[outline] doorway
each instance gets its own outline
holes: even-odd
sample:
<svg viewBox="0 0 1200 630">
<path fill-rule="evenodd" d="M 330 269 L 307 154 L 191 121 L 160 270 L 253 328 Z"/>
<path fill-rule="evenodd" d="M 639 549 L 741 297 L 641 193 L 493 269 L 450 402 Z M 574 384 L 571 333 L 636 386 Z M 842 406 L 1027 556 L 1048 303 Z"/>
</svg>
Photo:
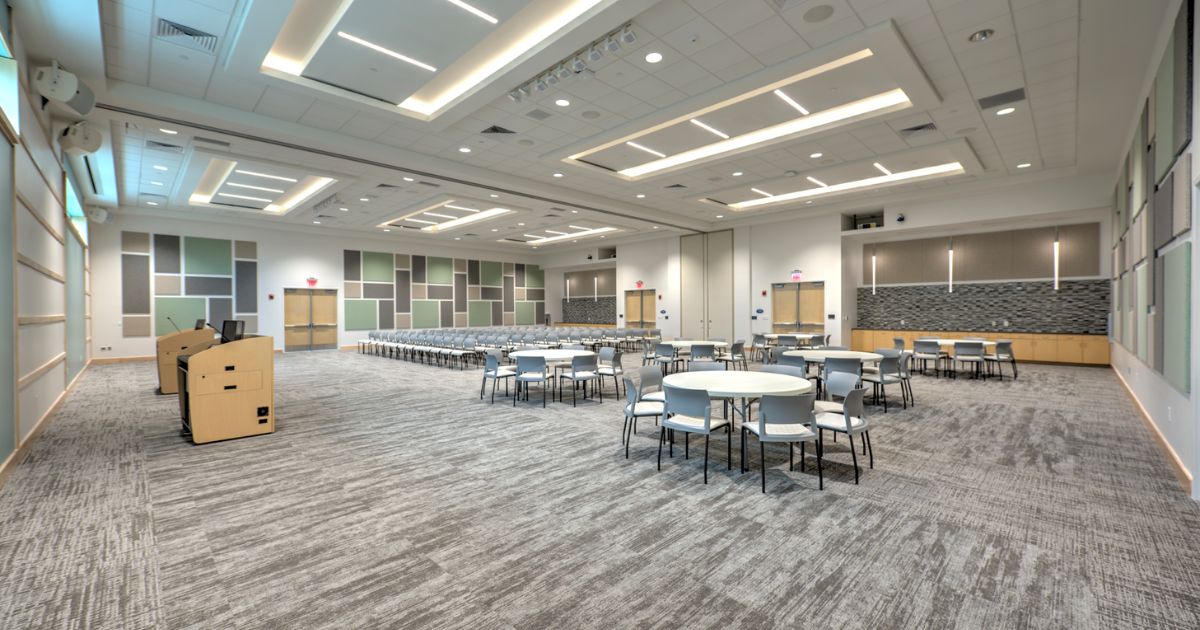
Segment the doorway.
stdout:
<svg viewBox="0 0 1200 630">
<path fill-rule="evenodd" d="M 680 240 L 680 318 L 681 336 L 685 339 L 731 339 L 733 331 L 733 230 L 724 230 L 715 232 L 683 236 Z"/>
<path fill-rule="evenodd" d="M 284 342 L 286 351 L 300 351 L 336 349 L 338 344 L 337 289 L 285 288 L 284 293 L 285 323 L 285 338 Z"/>
<path fill-rule="evenodd" d="M 657 324 L 657 315 L 656 290 L 652 289 L 626 290 L 625 295 L 625 321 L 624 326 L 628 328 L 655 328 Z"/>
<path fill-rule="evenodd" d="M 800 282 L 776 283 L 772 285 L 772 333 L 806 333 L 823 334 L 825 330 L 824 315 L 824 282 Z"/>
</svg>

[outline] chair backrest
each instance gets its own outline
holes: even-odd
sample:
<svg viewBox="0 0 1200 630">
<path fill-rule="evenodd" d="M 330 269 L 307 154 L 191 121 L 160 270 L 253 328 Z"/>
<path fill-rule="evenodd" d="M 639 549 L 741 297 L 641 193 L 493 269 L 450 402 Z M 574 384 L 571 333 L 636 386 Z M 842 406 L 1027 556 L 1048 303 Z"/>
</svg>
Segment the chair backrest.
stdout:
<svg viewBox="0 0 1200 630">
<path fill-rule="evenodd" d="M 778 346 L 785 346 L 789 348 L 795 347 L 797 344 L 797 337 L 793 335 L 782 335 L 778 337 Z"/>
<path fill-rule="evenodd" d="M 771 364 L 778 364 L 784 352 L 788 350 L 788 348 L 780 346 L 773 346 L 768 350 L 766 363 Z"/>
<path fill-rule="evenodd" d="M 884 357 L 879 364 L 879 373 L 882 375 L 899 375 L 900 369 L 900 357 Z"/>
<path fill-rule="evenodd" d="M 984 344 L 978 341 L 956 341 L 954 345 L 955 355 L 957 357 L 982 356 Z"/>
<path fill-rule="evenodd" d="M 996 343 L 995 352 L 998 357 L 1007 358 L 1005 359 L 1014 357 L 1013 352 L 1013 342 L 1010 340 L 998 340 Z"/>
<path fill-rule="evenodd" d="M 694 361 L 689 364 L 688 371 L 690 372 L 703 371 L 712 371 L 725 370 L 726 368 L 724 363 L 718 362 L 696 362 Z"/>
<path fill-rule="evenodd" d="M 639 385 L 635 385 L 633 379 L 629 376 L 624 376 L 623 380 L 627 402 L 630 406 L 630 412 L 640 399 L 641 395 L 641 389 Z"/>
<path fill-rule="evenodd" d="M 859 376 L 848 372 L 837 372 L 828 375 L 825 380 L 826 388 L 829 395 L 844 398 L 859 385 Z"/>
<path fill-rule="evenodd" d="M 541 356 L 521 356 L 517 358 L 517 374 L 522 375 L 532 373 L 540 373 L 545 376 L 547 370 L 545 358 Z"/>
<path fill-rule="evenodd" d="M 598 368 L 597 363 L 597 356 L 593 353 L 592 355 L 574 356 L 571 361 L 571 370 L 573 375 L 582 372 L 596 372 Z"/>
<path fill-rule="evenodd" d="M 731 345 L 730 355 L 735 358 L 740 358 L 740 356 L 744 354 L 745 342 L 743 341 L 738 341 Z"/>
<path fill-rule="evenodd" d="M 784 354 L 779 357 L 778 365 L 787 366 L 791 366 L 798 367 L 802 369 L 807 369 L 807 361 L 801 356 Z"/>
<path fill-rule="evenodd" d="M 751 346 L 756 348 L 758 347 L 762 347 L 766 345 L 766 338 L 764 334 L 754 333 L 752 339 Z"/>
<path fill-rule="evenodd" d="M 878 348 L 874 350 L 874 353 L 879 354 L 884 357 L 889 357 L 898 358 L 901 354 L 902 350 L 898 350 L 893 348 Z"/>
<path fill-rule="evenodd" d="M 651 391 L 651 388 L 656 389 L 661 389 L 663 377 L 661 370 L 655 366 L 643 366 L 638 368 L 637 372 L 641 390 L 644 391 Z"/>
<path fill-rule="evenodd" d="M 764 373 L 768 373 L 783 374 L 800 378 L 806 379 L 807 377 L 806 371 L 802 368 L 791 365 L 766 365 L 760 370 Z"/>
<path fill-rule="evenodd" d="M 827 358 L 825 361 L 825 373 L 827 378 L 834 373 L 843 372 L 852 374 L 859 378 L 862 373 L 862 365 L 860 359 L 848 358 Z"/>
<path fill-rule="evenodd" d="M 905 348 L 905 339 L 898 337 L 893 338 L 894 350 L 903 351 Z"/>
<path fill-rule="evenodd" d="M 715 358 L 715 346 L 710 344 L 695 344 L 691 346 L 691 357 L 693 361 L 703 359 L 711 359 Z"/>
<path fill-rule="evenodd" d="M 843 416 L 845 421 L 846 429 L 849 433 L 853 426 L 851 418 L 858 418 L 862 420 L 864 426 L 860 426 L 860 430 L 865 428 L 866 420 L 864 410 L 863 399 L 867 388 L 858 388 L 850 391 L 845 397 L 843 403 Z"/>
<path fill-rule="evenodd" d="M 501 362 L 502 356 L 500 350 L 490 349 L 485 351 L 485 370 L 493 372 L 498 369 Z"/>
<path fill-rule="evenodd" d="M 940 346 L 936 339 L 919 339 L 914 342 L 915 352 L 923 354 L 938 354 L 940 351 Z"/>
<path fill-rule="evenodd" d="M 675 349 L 673 345 L 669 343 L 658 343 L 655 348 L 655 355 L 658 357 L 675 357 Z"/>
<path fill-rule="evenodd" d="M 913 358 L 913 352 L 909 351 L 906 351 L 901 354 L 899 368 L 899 373 L 901 378 L 908 379 L 911 375 L 911 365 Z"/>
<path fill-rule="evenodd" d="M 669 385 L 664 385 L 666 405 L 665 412 L 668 416 L 675 414 L 703 418 L 705 430 L 710 429 L 711 415 L 711 405 L 707 390 L 697 389 L 688 389 L 676 387 Z"/>
<path fill-rule="evenodd" d="M 616 349 L 612 347 L 607 346 L 599 349 L 598 353 L 598 357 L 600 361 L 605 362 L 610 362 L 613 360 L 616 350 Z"/>
<path fill-rule="evenodd" d="M 815 393 L 807 393 L 796 396 L 766 395 L 761 397 L 759 407 L 759 435 L 767 435 L 766 424 L 792 425 L 803 424 L 810 424 L 815 421 L 813 414 L 815 399 Z"/>
</svg>

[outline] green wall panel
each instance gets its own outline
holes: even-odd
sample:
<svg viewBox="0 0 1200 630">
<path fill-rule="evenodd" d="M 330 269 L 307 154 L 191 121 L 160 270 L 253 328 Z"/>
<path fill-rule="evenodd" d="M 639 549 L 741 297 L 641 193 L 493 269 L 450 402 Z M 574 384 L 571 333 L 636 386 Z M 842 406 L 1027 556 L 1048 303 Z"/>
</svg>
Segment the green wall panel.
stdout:
<svg viewBox="0 0 1200 630">
<path fill-rule="evenodd" d="M 468 326 L 490 326 L 491 322 L 492 306 L 490 301 L 468 301 Z"/>
<path fill-rule="evenodd" d="M 481 285 L 502 287 L 502 264 L 498 262 L 480 261 L 480 277 Z"/>
<path fill-rule="evenodd" d="M 528 288 L 544 288 L 544 270 L 536 265 L 526 265 L 525 270 L 525 286 Z"/>
<path fill-rule="evenodd" d="M 78 241 L 73 231 L 68 230 L 66 234 L 65 255 L 65 274 L 66 300 L 65 304 L 66 330 L 66 363 L 68 384 L 83 368 L 86 361 L 86 326 L 85 265 L 83 245 Z"/>
<path fill-rule="evenodd" d="M 14 345 L 14 313 L 15 293 L 13 267 L 15 258 L 12 254 L 10 246 L 14 241 L 14 211 L 12 182 L 13 148 L 5 142 L 0 149 L 0 197 L 9 201 L 0 204 L 0 242 L 6 247 L 6 253 L 0 256 L 0 313 L 0 344 L 0 397 L 0 463 L 6 460 L 16 448 L 16 410 L 15 406 L 17 377 L 13 359 L 16 349 Z M 0 18 L 7 24 L 7 11 L 2 11 Z"/>
<path fill-rule="evenodd" d="M 232 248 L 231 241 L 227 240 L 193 237 L 184 237 L 184 248 L 185 274 L 214 275 L 233 275 L 232 262 Z"/>
<path fill-rule="evenodd" d="M 451 258 L 427 257 L 426 280 L 427 284 L 437 284 L 452 285 L 454 281 L 453 261 Z"/>
<path fill-rule="evenodd" d="M 207 299 L 200 297 L 156 297 L 154 303 L 155 308 L 154 335 L 159 336 L 175 331 L 177 326 L 181 329 L 190 329 L 197 319 L 207 319 Z M 174 321 L 174 326 L 167 318 L 169 317 Z"/>
<path fill-rule="evenodd" d="M 371 330 L 377 328 L 378 306 L 376 300 L 365 300 L 345 299 L 344 303 L 345 311 L 345 330 Z"/>
<path fill-rule="evenodd" d="M 440 315 L 440 302 L 436 300 L 412 300 L 412 328 L 437 328 L 441 326 Z"/>
<path fill-rule="evenodd" d="M 1190 358 L 1191 336 L 1190 320 L 1191 300 L 1191 243 L 1187 242 L 1165 253 L 1164 305 L 1164 376 L 1179 391 L 1186 394 L 1190 392 Z"/>
<path fill-rule="evenodd" d="M 368 252 L 362 252 L 363 280 L 373 282 L 394 282 L 394 258 L 392 254 L 388 253 Z"/>
<path fill-rule="evenodd" d="M 1174 155 L 1174 131 L 1173 127 L 1174 117 L 1174 36 L 1168 42 L 1167 47 L 1159 66 L 1155 83 L 1155 129 L 1151 131 L 1155 134 L 1155 150 L 1154 175 L 1155 183 L 1161 181 L 1173 163 Z"/>
<path fill-rule="evenodd" d="M 1137 356 L 1144 362 L 1148 360 L 1149 355 L 1148 330 L 1149 320 L 1147 316 L 1148 312 L 1150 293 L 1150 273 L 1151 263 L 1147 263 L 1135 269 L 1136 287 L 1135 324 L 1136 337 L 1135 344 Z"/>
<path fill-rule="evenodd" d="M 536 302 L 516 302 L 515 323 L 518 325 L 527 325 L 534 324 L 536 319 Z"/>
</svg>

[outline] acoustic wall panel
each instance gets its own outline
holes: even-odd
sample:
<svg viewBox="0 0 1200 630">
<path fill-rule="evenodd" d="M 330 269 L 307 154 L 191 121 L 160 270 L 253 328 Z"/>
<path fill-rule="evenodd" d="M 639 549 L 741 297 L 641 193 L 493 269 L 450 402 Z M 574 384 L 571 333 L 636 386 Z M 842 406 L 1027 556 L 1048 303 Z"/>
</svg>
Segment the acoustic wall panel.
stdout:
<svg viewBox="0 0 1200 630">
<path fill-rule="evenodd" d="M 186 276 L 184 281 L 185 295 L 201 295 L 228 296 L 232 295 L 233 290 L 231 277 Z"/>
<path fill-rule="evenodd" d="M 438 301 L 420 300 L 414 300 L 412 303 L 412 324 L 413 328 L 436 328 L 440 326 L 440 307 Z"/>
<path fill-rule="evenodd" d="M 372 300 L 356 300 L 344 299 L 345 325 L 345 330 L 371 330 L 377 328 L 377 303 Z"/>
<path fill-rule="evenodd" d="M 449 285 L 453 284 L 453 260 L 449 258 L 435 257 L 428 257 L 426 260 L 426 282 L 430 284 L 436 284 Z"/>
<path fill-rule="evenodd" d="M 1190 393 L 1191 306 L 1191 242 L 1186 242 L 1164 253 L 1164 273 L 1163 335 L 1166 341 L 1163 351 L 1163 375 L 1177 390 L 1185 394 Z"/>
<path fill-rule="evenodd" d="M 232 242 L 228 240 L 197 237 L 184 237 L 183 241 L 184 273 L 187 274 L 232 276 Z"/>
<path fill-rule="evenodd" d="M 495 287 L 502 286 L 502 268 L 501 263 L 497 262 L 481 261 L 481 280 L 480 284 L 484 286 Z"/>
<path fill-rule="evenodd" d="M 395 273 L 395 305 L 397 313 L 410 313 L 410 307 L 411 291 L 410 280 L 411 272 L 407 270 L 397 270 Z"/>
<path fill-rule="evenodd" d="M 122 314 L 150 314 L 150 256 L 134 254 L 122 254 Z"/>
<path fill-rule="evenodd" d="M 156 336 L 175 331 L 177 325 L 181 330 L 189 327 L 198 319 L 204 319 L 208 322 L 208 299 L 201 297 L 156 297 L 154 301 L 154 330 Z M 218 327 L 220 322 L 214 322 Z"/>
<path fill-rule="evenodd" d="M 240 313 L 257 313 L 257 262 L 252 260 L 235 260 L 235 312 Z M 247 242 L 237 241 L 239 246 Z"/>
<path fill-rule="evenodd" d="M 162 235 L 156 234 L 153 239 L 154 245 L 154 267 L 155 273 L 162 273 L 177 274 L 181 272 L 180 238 L 175 235 Z"/>
<path fill-rule="evenodd" d="M 357 250 L 344 250 L 344 259 L 343 263 L 344 271 L 344 280 L 349 281 L 359 281 L 362 279 L 361 272 L 361 252 Z"/>
<path fill-rule="evenodd" d="M 207 320 L 215 325 L 219 325 L 218 322 L 222 322 L 234 319 L 233 308 L 233 302 L 231 298 L 211 298 L 208 302 L 209 311 Z"/>
<path fill-rule="evenodd" d="M 365 282 L 392 282 L 394 269 L 394 257 L 390 254 L 364 251 L 362 254 L 362 280 Z"/>
</svg>

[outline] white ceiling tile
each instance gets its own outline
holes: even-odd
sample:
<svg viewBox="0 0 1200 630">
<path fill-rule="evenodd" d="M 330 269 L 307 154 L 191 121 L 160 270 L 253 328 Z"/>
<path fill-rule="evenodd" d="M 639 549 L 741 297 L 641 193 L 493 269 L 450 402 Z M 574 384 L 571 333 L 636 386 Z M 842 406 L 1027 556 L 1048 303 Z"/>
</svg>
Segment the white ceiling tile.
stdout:
<svg viewBox="0 0 1200 630">
<path fill-rule="evenodd" d="M 299 119 L 315 101 L 313 97 L 286 90 L 272 85 L 266 89 L 255 108 L 255 112 L 293 122 Z"/>
<path fill-rule="evenodd" d="M 354 113 L 351 109 L 322 100 L 317 100 L 301 117 L 298 122 L 323 129 L 332 130 L 338 129 L 353 117 Z"/>
<path fill-rule="evenodd" d="M 614 62 L 598 71 L 595 78 L 613 87 L 620 88 L 628 85 L 641 78 L 646 76 L 646 72 L 641 70 L 624 60 L 615 60 Z"/>
<path fill-rule="evenodd" d="M 669 71 L 662 73 L 662 79 L 671 86 L 677 88 L 697 81 L 711 75 L 697 64 L 689 60 L 682 60 L 670 68 Z"/>
<path fill-rule="evenodd" d="M 674 88 L 664 81 L 651 76 L 647 76 L 632 83 L 624 88 L 628 93 L 641 100 L 648 101 L 652 98 L 672 90 Z"/>
<path fill-rule="evenodd" d="M 865 25 L 854 15 L 849 15 L 843 19 L 827 24 L 821 29 L 800 33 L 811 47 L 817 48 L 862 30 Z"/>
<path fill-rule="evenodd" d="M 664 0 L 638 16 L 635 20 L 635 24 L 660 37 L 666 35 L 700 15 L 681 0 Z"/>
<path fill-rule="evenodd" d="M 724 0 L 711 9 L 702 12 L 706 19 L 727 35 L 732 35 L 764 20 L 779 15 L 763 0 Z"/>
<path fill-rule="evenodd" d="M 710 72 L 714 72 L 751 57 L 738 43 L 730 39 L 726 39 L 712 46 L 706 48 L 690 56 L 690 60 Z"/>
<path fill-rule="evenodd" d="M 248 111 L 253 111 L 265 89 L 263 85 L 239 79 L 227 73 L 217 73 L 212 77 L 205 96 L 207 100 Z"/>
<path fill-rule="evenodd" d="M 726 38 L 719 30 L 703 17 L 696 17 L 677 29 L 663 36 L 664 40 L 676 50 L 685 55 L 690 55 L 718 43 Z"/>
</svg>

